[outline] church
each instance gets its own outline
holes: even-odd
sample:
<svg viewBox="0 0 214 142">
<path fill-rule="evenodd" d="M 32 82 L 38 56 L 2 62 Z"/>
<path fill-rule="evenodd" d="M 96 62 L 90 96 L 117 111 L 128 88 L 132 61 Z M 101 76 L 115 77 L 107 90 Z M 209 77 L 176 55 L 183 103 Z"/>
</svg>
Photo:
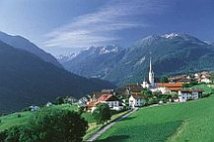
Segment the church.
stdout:
<svg viewBox="0 0 214 142">
<path fill-rule="evenodd" d="M 152 67 L 152 61 L 150 56 L 150 59 L 149 71 L 149 75 L 148 79 L 149 77 L 148 83 L 145 79 L 145 77 L 143 83 L 140 85 L 144 88 L 155 88 L 156 85 L 155 84 L 154 73 Z"/>
</svg>

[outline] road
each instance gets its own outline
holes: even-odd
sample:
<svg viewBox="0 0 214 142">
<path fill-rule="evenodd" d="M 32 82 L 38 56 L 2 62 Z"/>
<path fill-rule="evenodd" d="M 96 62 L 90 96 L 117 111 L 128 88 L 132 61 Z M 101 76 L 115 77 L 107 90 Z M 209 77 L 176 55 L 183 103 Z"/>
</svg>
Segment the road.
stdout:
<svg viewBox="0 0 214 142">
<path fill-rule="evenodd" d="M 99 137 L 114 125 L 118 122 L 121 121 L 121 120 L 126 118 L 133 113 L 139 109 L 137 108 L 128 113 L 122 116 L 118 119 L 114 121 L 107 125 L 97 132 L 90 138 L 86 141 L 91 142 L 97 140 L 98 136 Z"/>
</svg>

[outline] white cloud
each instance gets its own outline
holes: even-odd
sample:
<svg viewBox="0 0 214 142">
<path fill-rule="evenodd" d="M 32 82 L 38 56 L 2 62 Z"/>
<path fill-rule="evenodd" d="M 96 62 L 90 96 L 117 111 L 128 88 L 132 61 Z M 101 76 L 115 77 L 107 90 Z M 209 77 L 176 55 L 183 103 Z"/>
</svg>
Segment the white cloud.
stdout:
<svg viewBox="0 0 214 142">
<path fill-rule="evenodd" d="M 45 43 L 44 43 L 46 47 L 69 47 L 73 48 L 86 47 L 94 45 L 98 45 L 107 44 L 116 41 L 121 40 L 117 33 L 122 30 L 140 27 L 144 27 L 149 26 L 145 23 L 139 23 L 135 21 L 130 19 L 134 16 L 139 15 L 152 14 L 156 13 L 160 13 L 165 5 L 157 0 L 111 0 L 106 6 L 102 7 L 97 11 L 93 13 L 86 14 L 75 18 L 71 23 L 58 28 L 54 30 L 46 35 L 47 39 Z"/>
</svg>

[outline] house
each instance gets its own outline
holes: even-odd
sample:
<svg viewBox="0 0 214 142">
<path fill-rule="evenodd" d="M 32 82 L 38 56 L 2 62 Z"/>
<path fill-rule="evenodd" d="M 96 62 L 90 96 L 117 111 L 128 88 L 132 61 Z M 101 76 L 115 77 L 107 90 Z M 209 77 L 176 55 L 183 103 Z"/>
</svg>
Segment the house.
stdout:
<svg viewBox="0 0 214 142">
<path fill-rule="evenodd" d="M 206 71 L 202 71 L 204 72 L 197 73 L 193 76 L 195 76 L 195 81 L 205 83 L 211 83 L 212 81 L 210 79 L 211 75 L 210 72 Z"/>
<path fill-rule="evenodd" d="M 137 84 L 130 84 L 126 86 L 127 90 L 129 94 L 135 93 L 139 93 L 144 89 L 140 84 L 136 83 Z"/>
<path fill-rule="evenodd" d="M 53 105 L 51 102 L 48 102 L 46 105 L 46 107 L 49 107 Z"/>
<path fill-rule="evenodd" d="M 77 102 L 77 99 L 71 96 L 67 96 L 65 99 L 65 100 L 67 103 L 71 103 L 72 104 Z"/>
<path fill-rule="evenodd" d="M 172 82 L 176 82 L 189 83 L 194 80 L 191 78 L 193 77 L 186 75 L 177 75 L 179 76 L 174 76 L 169 78 L 169 81 Z"/>
<path fill-rule="evenodd" d="M 202 78 L 200 81 L 200 82 L 204 83 L 208 83 L 206 84 L 213 82 L 208 78 Z"/>
<path fill-rule="evenodd" d="M 110 94 L 115 95 L 116 93 L 115 94 L 114 89 L 104 89 L 99 92 L 94 92 L 91 96 L 90 101 L 97 101 L 99 97 L 100 97 L 104 94 Z"/>
<path fill-rule="evenodd" d="M 101 93 L 109 93 L 114 94 L 114 92 L 115 94 L 114 89 L 105 89 L 101 90 Z"/>
<path fill-rule="evenodd" d="M 123 107 L 122 103 L 115 95 L 111 94 L 102 94 L 99 98 L 88 102 L 86 106 L 86 108 L 87 110 L 92 112 L 96 109 L 97 105 L 101 103 L 105 103 L 108 104 L 109 108 L 112 110 L 118 110 L 116 111 L 123 109 Z"/>
<path fill-rule="evenodd" d="M 177 92 L 182 89 L 184 83 L 182 82 L 171 82 L 167 83 L 157 83 L 157 89 L 163 93 L 161 94 L 165 94 L 166 92 L 170 93 L 174 92 L 178 93 Z"/>
<path fill-rule="evenodd" d="M 104 103 L 108 104 L 111 110 L 119 110 L 123 109 L 123 107 L 122 103 L 115 95 L 111 94 L 104 94 L 98 98 L 97 102 L 102 103 Z"/>
<path fill-rule="evenodd" d="M 131 108 L 140 107 L 141 107 L 145 105 L 145 100 L 142 95 L 135 93 L 137 94 L 132 94 L 129 98 L 129 105 Z"/>
<path fill-rule="evenodd" d="M 86 96 L 81 98 L 78 100 L 78 105 L 81 107 L 86 107 L 88 101 L 89 102 L 91 98 L 90 96 Z"/>
<path fill-rule="evenodd" d="M 40 109 L 40 107 L 39 106 L 31 105 L 33 106 L 29 106 L 30 111 L 36 111 Z"/>
<path fill-rule="evenodd" d="M 199 98 L 200 97 L 201 97 L 203 91 L 201 90 L 197 90 L 193 89 L 187 90 L 188 89 L 184 90 L 185 89 L 181 90 L 178 92 L 179 103 L 180 102 L 185 102 L 189 100 L 195 100 Z"/>
</svg>

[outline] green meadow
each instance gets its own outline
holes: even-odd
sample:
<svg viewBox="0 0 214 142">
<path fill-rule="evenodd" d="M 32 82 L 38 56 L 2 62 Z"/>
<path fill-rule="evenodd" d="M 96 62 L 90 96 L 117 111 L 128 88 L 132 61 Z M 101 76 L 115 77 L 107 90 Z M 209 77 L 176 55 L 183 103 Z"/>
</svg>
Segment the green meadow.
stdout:
<svg viewBox="0 0 214 142">
<path fill-rule="evenodd" d="M 214 130 L 214 95 L 211 95 L 210 97 L 184 103 L 163 105 L 161 106 L 146 108 L 142 108 L 140 109 L 129 117 L 119 122 L 101 136 L 98 141 L 105 142 L 109 141 L 114 142 L 122 141 L 127 142 L 160 142 L 164 141 L 171 142 L 214 142 L 214 136 L 213 134 Z M 211 91 L 205 86 L 199 86 L 207 91 Z"/>
<path fill-rule="evenodd" d="M 15 126 L 23 125 L 27 124 L 28 120 L 33 116 L 35 112 L 25 111 L 23 112 L 19 112 L 15 113 L 0 117 L 0 131 L 2 131 L 6 129 L 10 129 L 8 128 Z M 48 107 L 48 109 L 67 109 L 73 111 L 78 111 L 78 107 L 74 105 L 66 104 L 62 104 L 64 105 L 55 105 Z M 90 113 L 85 112 L 85 113 L 82 114 L 82 117 L 86 118 L 84 119 L 86 120 L 90 123 L 95 122 L 95 121 Z M 40 108 L 43 109 L 47 109 L 47 106 L 46 108 Z"/>
<path fill-rule="evenodd" d="M 14 126 L 27 125 L 28 125 L 28 120 L 37 112 L 25 111 L 23 112 L 19 112 L 0 117 L 0 132 L 10 128 Z M 81 116 L 88 122 L 89 128 L 87 131 L 86 135 L 84 137 L 85 140 L 89 138 L 94 133 L 99 130 L 102 126 L 101 124 L 97 125 L 95 120 L 90 112 L 83 112 Z M 44 107 L 40 109 L 64 109 L 74 111 L 78 111 L 78 109 L 77 105 L 63 104 L 61 105 L 55 105 L 48 107 Z M 115 119 L 128 112 L 124 111 L 126 112 L 120 112 L 122 113 L 115 114 L 111 117 L 111 121 L 115 120 Z"/>
</svg>

